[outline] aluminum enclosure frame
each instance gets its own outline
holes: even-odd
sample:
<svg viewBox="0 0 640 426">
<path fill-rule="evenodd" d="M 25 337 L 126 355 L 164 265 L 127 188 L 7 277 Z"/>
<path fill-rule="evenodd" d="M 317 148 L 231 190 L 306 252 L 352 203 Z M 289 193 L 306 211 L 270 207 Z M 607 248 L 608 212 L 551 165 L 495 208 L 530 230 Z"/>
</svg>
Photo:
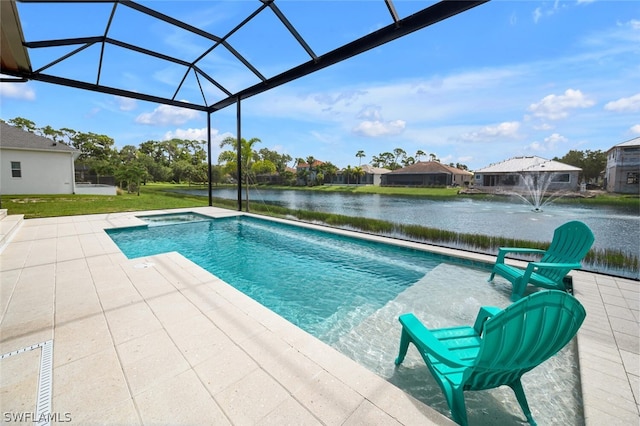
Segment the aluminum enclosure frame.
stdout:
<svg viewBox="0 0 640 426">
<path fill-rule="evenodd" d="M 0 82 L 25 82 L 31 80 L 60 85 L 150 102 L 206 112 L 208 133 L 209 205 L 212 205 L 210 114 L 234 104 L 237 106 L 237 155 L 240 160 L 240 143 L 241 101 L 343 61 L 488 2 L 490 0 L 442 0 L 404 18 L 399 17 L 392 0 L 383 0 L 389 13 L 390 24 L 322 55 L 317 55 L 312 48 L 276 4 L 276 0 L 255 0 L 257 8 L 223 36 L 218 36 L 130 0 L 17 0 L 21 3 L 67 3 L 71 4 L 94 3 L 112 4 L 111 14 L 105 28 L 96 29 L 100 35 L 88 37 L 29 41 L 25 40 L 15 0 L 2 0 L 0 4 L 1 43 L 0 58 L 0 73 L 8 77 L 1 78 Z M 270 78 L 266 77 L 230 44 L 229 39 L 234 33 L 267 10 L 272 12 L 288 33 L 305 52 L 309 60 Z M 108 45 L 115 46 L 173 64 L 184 66 L 187 70 L 171 98 L 104 85 L 100 82 L 103 62 L 104 47 Z M 212 43 L 200 56 L 190 62 L 110 37 L 109 30 L 118 7 L 125 7 L 208 40 Z M 216 48 L 226 49 L 251 73 L 259 79 L 258 83 L 234 92 L 226 88 L 213 77 L 200 68 L 198 63 L 208 54 Z M 72 79 L 67 76 L 55 75 L 46 72 L 50 67 L 69 58 L 94 45 L 101 46 L 101 53 L 94 83 Z M 32 69 L 29 50 L 60 46 L 75 46 L 74 50 L 36 70 Z M 190 72 L 194 74 L 202 96 L 201 102 L 192 103 L 175 99 Z M 214 102 L 207 102 L 201 79 L 218 88 L 226 97 Z M 242 209 L 241 191 L 242 179 L 238 179 L 238 210 Z M 241 161 L 238 161 L 238 176 L 242 176 L 240 170 Z"/>
</svg>

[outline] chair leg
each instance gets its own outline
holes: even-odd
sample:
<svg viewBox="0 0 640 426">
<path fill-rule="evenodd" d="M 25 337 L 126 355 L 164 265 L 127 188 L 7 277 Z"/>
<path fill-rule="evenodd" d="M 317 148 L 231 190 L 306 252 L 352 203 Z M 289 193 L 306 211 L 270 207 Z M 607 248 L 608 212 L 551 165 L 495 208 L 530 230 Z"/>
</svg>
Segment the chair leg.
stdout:
<svg viewBox="0 0 640 426">
<path fill-rule="evenodd" d="M 526 287 L 527 283 L 523 283 L 521 278 L 516 278 L 512 283 L 512 292 L 511 299 L 514 303 L 515 302 L 522 298 L 526 289 Z"/>
<path fill-rule="evenodd" d="M 400 365 L 403 361 L 406 355 L 408 348 L 409 344 L 411 341 L 411 339 L 409 335 L 403 327 L 401 335 L 400 342 L 399 354 L 395 361 L 395 365 Z"/>
<path fill-rule="evenodd" d="M 518 378 L 515 382 L 509 385 L 513 390 L 520 405 L 528 421 L 531 426 L 536 426 L 536 423 L 533 418 L 520 380 Z"/>
<path fill-rule="evenodd" d="M 492 282 L 495 276 L 495 272 L 492 272 L 488 280 L 487 280 L 488 282 Z"/>
<path fill-rule="evenodd" d="M 446 379 L 441 383 L 441 387 L 445 396 L 451 412 L 454 421 L 462 426 L 467 426 L 468 423 L 466 407 L 463 390 L 462 388 L 454 388 Z"/>
</svg>

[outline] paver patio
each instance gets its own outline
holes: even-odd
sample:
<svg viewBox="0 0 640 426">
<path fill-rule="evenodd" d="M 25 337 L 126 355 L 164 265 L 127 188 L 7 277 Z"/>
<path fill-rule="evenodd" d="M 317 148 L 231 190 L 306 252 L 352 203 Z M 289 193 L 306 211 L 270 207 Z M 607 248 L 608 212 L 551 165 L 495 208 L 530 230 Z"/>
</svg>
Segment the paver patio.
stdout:
<svg viewBox="0 0 640 426">
<path fill-rule="evenodd" d="M 17 225 L 0 253 L 0 354 L 0 393 L 4 423 L 17 420 L 16 416 L 36 413 L 39 370 L 51 369 L 51 416 L 60 423 L 93 424 L 321 424 L 333 425 L 378 424 L 454 424 L 447 418 L 295 326 L 175 252 L 129 261 L 103 230 L 139 224 L 138 212 L 24 220 Z M 578 271 L 572 273 L 576 295 L 589 313 L 577 337 L 586 425 L 637 425 L 640 419 L 639 412 L 639 286 L 637 281 Z M 209 207 L 189 210 L 217 217 L 239 214 L 228 210 Z M 43 344 L 53 341 L 52 365 L 42 365 Z M 491 261 L 492 257 L 433 247 L 445 253 Z M 16 218 L 10 215 L 0 223 Z"/>
</svg>

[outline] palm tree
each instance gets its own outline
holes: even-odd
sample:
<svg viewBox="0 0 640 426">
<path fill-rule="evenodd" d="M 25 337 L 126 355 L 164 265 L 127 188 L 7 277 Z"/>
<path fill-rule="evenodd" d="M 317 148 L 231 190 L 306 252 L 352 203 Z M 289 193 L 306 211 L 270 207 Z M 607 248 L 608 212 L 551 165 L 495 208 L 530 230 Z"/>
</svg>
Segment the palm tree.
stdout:
<svg viewBox="0 0 640 426">
<path fill-rule="evenodd" d="M 402 161 L 403 166 L 406 167 L 410 165 L 412 165 L 416 163 L 416 161 L 413 157 L 409 156 L 410 157 L 405 157 Z"/>
<path fill-rule="evenodd" d="M 313 156 L 309 156 L 306 158 L 306 162 L 308 166 L 308 175 L 309 177 L 312 181 L 312 187 L 316 180 L 316 176 L 314 164 L 316 161 L 314 157 Z"/>
<path fill-rule="evenodd" d="M 332 177 L 336 175 L 338 168 L 330 162 L 326 162 L 318 166 L 318 170 L 319 174 L 322 174 L 324 179 L 325 177 L 326 177 L 330 183 L 332 181 Z"/>
<path fill-rule="evenodd" d="M 393 150 L 394 155 L 394 159 L 393 170 L 397 169 L 401 167 L 400 164 L 401 160 L 405 158 L 406 156 L 406 151 L 401 148 L 397 148 Z"/>
<path fill-rule="evenodd" d="M 361 166 L 361 162 L 362 158 L 366 156 L 363 150 L 359 150 L 356 154 L 355 156 L 358 158 L 359 158 L 359 166 Z"/>
<path fill-rule="evenodd" d="M 351 175 L 353 170 L 349 164 L 344 170 L 346 174 L 347 180 L 347 184 L 351 183 L 350 182 L 350 175 Z"/>
<path fill-rule="evenodd" d="M 257 155 L 253 148 L 253 145 L 262 141 L 258 138 L 252 138 L 249 140 L 242 138 L 240 142 L 241 143 L 240 150 L 241 159 L 240 170 L 241 176 L 237 176 L 240 182 L 245 181 L 246 212 L 249 212 L 249 182 L 253 163 L 256 159 Z M 223 159 L 227 164 L 227 170 L 234 166 L 237 171 L 237 154 L 238 142 L 237 138 L 227 137 L 219 144 L 221 148 L 227 145 L 233 146 L 234 151 L 225 151 L 220 154 L 219 159 Z"/>
<path fill-rule="evenodd" d="M 426 153 L 425 152 L 421 150 L 417 150 L 415 156 L 416 161 L 419 162 L 421 157 L 426 155 Z"/>
<path fill-rule="evenodd" d="M 365 175 L 365 171 L 361 168 L 363 167 L 358 166 L 353 169 L 353 173 L 354 175 L 357 179 L 357 183 L 360 184 L 361 182 L 361 177 Z"/>
</svg>

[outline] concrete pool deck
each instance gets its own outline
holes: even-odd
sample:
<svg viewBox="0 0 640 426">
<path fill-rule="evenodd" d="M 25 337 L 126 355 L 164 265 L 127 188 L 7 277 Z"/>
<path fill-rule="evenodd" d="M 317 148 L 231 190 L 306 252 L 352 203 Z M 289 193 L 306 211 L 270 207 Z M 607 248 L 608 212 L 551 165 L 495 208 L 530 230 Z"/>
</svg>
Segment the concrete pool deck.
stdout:
<svg viewBox="0 0 640 426">
<path fill-rule="evenodd" d="M 0 313 L 0 398 L 4 423 L 33 420 L 46 410 L 46 387 L 51 391 L 49 414 L 54 423 L 87 424 L 323 424 L 331 425 L 384 424 L 454 424 L 447 418 L 285 320 L 175 252 L 129 261 L 103 230 L 141 224 L 136 215 L 162 212 L 154 211 L 21 220 L 13 215 L 0 220 Z M 572 274 L 575 294 L 588 312 L 577 339 L 586 425 L 637 425 L 639 421 L 640 375 L 639 281 L 577 271 Z M 174 211 L 192 211 L 218 217 L 240 214 L 229 210 L 207 207 Z M 489 262 L 493 257 L 434 247 L 434 251 Z M 50 370 L 50 382 L 40 383 L 40 371 Z M 53 346 L 51 364 L 46 363 L 47 349 Z M 44 389 L 39 408 L 37 399 L 38 389 Z"/>
</svg>

